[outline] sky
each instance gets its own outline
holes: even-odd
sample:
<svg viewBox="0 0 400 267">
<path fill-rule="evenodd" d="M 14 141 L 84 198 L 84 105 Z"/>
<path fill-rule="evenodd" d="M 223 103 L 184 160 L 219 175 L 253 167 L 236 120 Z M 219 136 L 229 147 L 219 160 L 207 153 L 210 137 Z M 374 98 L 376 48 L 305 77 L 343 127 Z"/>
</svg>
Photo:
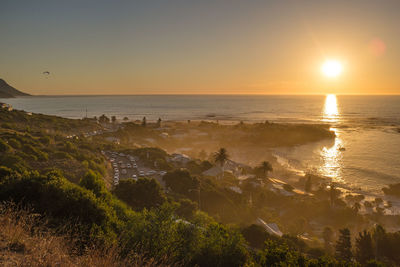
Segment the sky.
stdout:
<svg viewBox="0 0 400 267">
<path fill-rule="evenodd" d="M 349 1 L 292 0 L 272 1 L 205 0 L 199 1 L 180 0 L 124 1 L 109 1 L 97 0 L 41 1 L 0 0 L 0 77 L 16 88 L 34 95 L 166 94 L 400 94 L 400 0 L 380 1 L 359 0 Z M 339 77 L 329 78 L 321 74 L 321 65 L 327 59 L 337 59 L 343 64 L 343 72 Z M 43 71 L 49 71 L 51 75 L 44 75 Z"/>
</svg>

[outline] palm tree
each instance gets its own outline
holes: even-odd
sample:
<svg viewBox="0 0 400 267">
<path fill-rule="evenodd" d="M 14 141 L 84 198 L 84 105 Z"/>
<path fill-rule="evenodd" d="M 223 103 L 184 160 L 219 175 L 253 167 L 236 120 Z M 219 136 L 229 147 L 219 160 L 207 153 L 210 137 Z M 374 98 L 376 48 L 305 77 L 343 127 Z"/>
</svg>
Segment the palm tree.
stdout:
<svg viewBox="0 0 400 267">
<path fill-rule="evenodd" d="M 274 171 L 273 170 L 272 165 L 267 161 L 263 161 L 260 165 L 259 167 L 261 170 L 263 174 L 265 180 L 267 177 L 268 172 Z"/>
<path fill-rule="evenodd" d="M 224 174 L 224 167 L 225 163 L 229 158 L 229 154 L 228 156 L 227 152 L 225 148 L 220 148 L 214 155 L 214 161 L 217 163 L 219 163 L 222 169 L 222 178 Z"/>
</svg>

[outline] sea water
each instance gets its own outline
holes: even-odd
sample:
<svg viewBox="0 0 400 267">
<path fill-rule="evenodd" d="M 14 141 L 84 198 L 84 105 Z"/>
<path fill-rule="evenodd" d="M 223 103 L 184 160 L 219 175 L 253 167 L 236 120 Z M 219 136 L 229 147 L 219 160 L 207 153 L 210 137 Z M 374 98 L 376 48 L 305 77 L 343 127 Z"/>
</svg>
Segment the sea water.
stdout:
<svg viewBox="0 0 400 267">
<path fill-rule="evenodd" d="M 332 95 L 322 96 L 246 96 L 206 95 L 202 96 L 174 95 L 130 95 L 126 96 L 39 96 L 0 100 L 10 104 L 15 108 L 27 111 L 71 118 L 93 117 L 102 115 L 115 116 L 119 119 L 127 117 L 131 120 L 141 120 L 144 116 L 149 121 L 160 119 L 164 120 L 208 120 L 261 122 L 266 121 L 296 123 L 322 123 L 331 125 L 337 136 L 334 141 L 326 141 L 294 147 L 277 149 L 274 155 L 291 168 L 304 172 L 311 171 L 347 186 L 360 189 L 375 194 L 382 194 L 381 188 L 388 184 L 400 182 L 400 96 L 338 96 Z"/>
</svg>

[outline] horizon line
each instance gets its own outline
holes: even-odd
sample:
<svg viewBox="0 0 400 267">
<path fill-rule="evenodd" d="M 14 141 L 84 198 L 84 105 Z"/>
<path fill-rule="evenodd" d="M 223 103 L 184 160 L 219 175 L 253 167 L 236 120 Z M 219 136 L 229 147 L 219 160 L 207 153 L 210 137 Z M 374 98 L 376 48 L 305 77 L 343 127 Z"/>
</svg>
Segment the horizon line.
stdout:
<svg viewBox="0 0 400 267">
<path fill-rule="evenodd" d="M 328 95 L 345 96 L 400 96 L 400 94 L 390 94 L 392 93 L 386 94 L 356 94 L 358 93 L 350 94 L 343 94 L 327 93 L 305 94 L 195 94 L 197 93 L 191 94 L 185 94 L 173 93 L 171 94 L 165 93 L 163 94 L 41 94 L 25 96 L 19 96 L 16 98 L 37 97 L 53 97 L 66 96 L 64 97 L 73 96 L 80 96 L 84 97 L 97 96 L 324 96 Z"/>
</svg>

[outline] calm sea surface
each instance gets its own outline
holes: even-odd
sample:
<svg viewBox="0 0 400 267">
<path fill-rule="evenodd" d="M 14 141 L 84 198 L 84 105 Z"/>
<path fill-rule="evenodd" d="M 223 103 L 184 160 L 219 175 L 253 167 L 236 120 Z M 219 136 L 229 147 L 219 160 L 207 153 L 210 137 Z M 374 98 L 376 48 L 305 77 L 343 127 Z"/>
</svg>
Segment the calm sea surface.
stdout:
<svg viewBox="0 0 400 267">
<path fill-rule="evenodd" d="M 56 115 L 71 118 L 83 118 L 86 114 L 86 109 L 89 117 L 105 114 L 109 116 L 114 115 L 121 119 L 125 116 L 132 120 L 140 119 L 145 115 L 149 121 L 160 118 L 164 120 L 193 120 L 197 119 L 237 121 L 266 121 L 305 123 L 330 123 L 337 134 L 335 142 L 305 145 L 294 148 L 287 148 L 279 149 L 275 153 L 282 163 L 293 169 L 301 171 L 311 170 L 348 186 L 379 194 L 382 186 L 400 181 L 400 96 L 341 96 L 329 95 L 327 96 L 64 96 L 28 97 L 12 99 L 0 99 L 0 102 L 10 103 L 15 108 L 37 113 Z"/>
</svg>

